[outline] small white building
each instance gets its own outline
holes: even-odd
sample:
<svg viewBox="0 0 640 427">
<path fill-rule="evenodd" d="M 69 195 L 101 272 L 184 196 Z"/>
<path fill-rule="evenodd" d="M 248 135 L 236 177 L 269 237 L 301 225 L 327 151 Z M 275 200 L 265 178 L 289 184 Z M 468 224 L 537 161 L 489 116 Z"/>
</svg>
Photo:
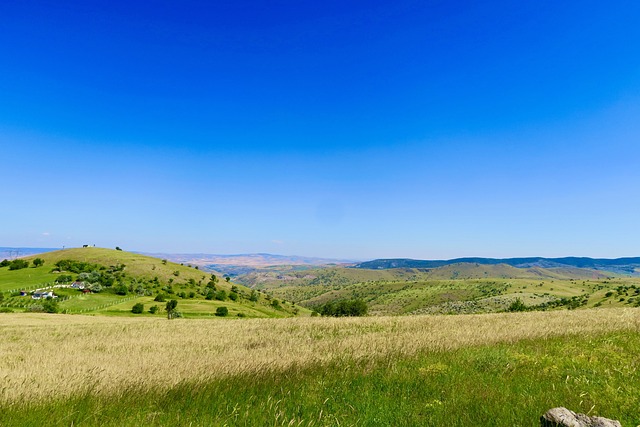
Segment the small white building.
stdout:
<svg viewBox="0 0 640 427">
<path fill-rule="evenodd" d="M 46 291 L 48 292 L 41 291 L 37 291 L 32 294 L 32 298 L 37 300 L 40 299 L 52 298 L 56 298 L 58 297 L 54 295 L 52 291 Z"/>
</svg>

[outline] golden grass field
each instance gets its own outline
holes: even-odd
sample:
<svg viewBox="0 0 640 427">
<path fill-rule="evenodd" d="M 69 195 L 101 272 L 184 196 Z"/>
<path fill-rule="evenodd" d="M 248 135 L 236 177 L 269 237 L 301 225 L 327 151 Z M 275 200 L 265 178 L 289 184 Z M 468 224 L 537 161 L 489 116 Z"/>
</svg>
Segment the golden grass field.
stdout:
<svg viewBox="0 0 640 427">
<path fill-rule="evenodd" d="M 445 351 L 463 347 L 578 334 L 585 335 L 624 330 L 640 331 L 640 309 L 590 309 L 585 310 L 449 316 L 439 316 L 214 320 L 114 318 L 73 315 L 19 314 L 0 314 L 0 381 L 2 385 L 0 402 L 34 401 L 50 397 L 62 398 L 86 391 L 101 394 L 117 393 L 121 388 L 150 387 L 169 388 L 184 381 L 204 381 L 238 373 L 255 373 L 284 370 L 293 366 L 305 367 L 343 360 L 366 362 L 390 356 L 409 356 L 426 351 Z"/>
</svg>

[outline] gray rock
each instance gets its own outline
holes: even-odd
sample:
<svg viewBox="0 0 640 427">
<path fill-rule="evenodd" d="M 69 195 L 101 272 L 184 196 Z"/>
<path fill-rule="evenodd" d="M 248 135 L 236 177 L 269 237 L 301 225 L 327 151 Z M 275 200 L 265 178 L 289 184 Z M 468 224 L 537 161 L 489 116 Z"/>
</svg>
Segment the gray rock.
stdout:
<svg viewBox="0 0 640 427">
<path fill-rule="evenodd" d="M 550 409 L 540 418 L 541 426 L 544 427 L 622 427 L 619 421 L 609 419 L 601 417 L 593 417 L 583 414 L 575 413 L 563 407 Z"/>
</svg>

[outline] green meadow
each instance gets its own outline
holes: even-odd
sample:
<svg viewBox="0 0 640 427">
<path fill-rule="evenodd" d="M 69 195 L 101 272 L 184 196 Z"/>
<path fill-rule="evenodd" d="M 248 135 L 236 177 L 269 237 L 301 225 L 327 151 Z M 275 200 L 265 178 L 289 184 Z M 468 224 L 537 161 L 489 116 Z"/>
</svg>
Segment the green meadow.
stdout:
<svg viewBox="0 0 640 427">
<path fill-rule="evenodd" d="M 274 283 L 263 282 L 261 292 L 226 279 L 224 275 L 141 255 L 99 248 L 81 248 L 43 254 L 44 265 L 14 270 L 0 267 L 0 309 L 0 370 L 4 384 L 0 391 L 0 426 L 424 426 L 537 426 L 539 416 L 551 407 L 564 406 L 574 411 L 617 419 L 625 426 L 640 426 L 640 284 L 637 277 L 594 277 L 585 271 L 519 271 L 510 267 L 461 265 L 427 271 L 408 269 L 376 271 L 334 267 L 290 272 L 297 277 Z M 53 286 L 66 273 L 74 280 L 109 284 L 90 294 L 68 287 L 56 287 L 58 314 L 35 313 L 33 307 L 43 303 L 15 292 Z M 357 299 L 367 302 L 371 316 L 357 318 L 310 317 L 312 308 L 328 302 Z M 184 318 L 168 320 L 164 307 L 167 299 L 175 299 Z M 67 260 L 78 262 L 84 273 L 61 271 L 55 264 Z M 215 315 L 220 306 L 229 309 L 226 319 Z M 131 313 L 137 304 L 143 304 L 142 314 Z"/>
<path fill-rule="evenodd" d="M 640 309 L 602 309 L 567 312 L 522 314 L 432 317 L 415 316 L 380 320 L 305 319 L 209 320 L 204 323 L 187 319 L 171 321 L 111 318 L 108 324 L 94 324 L 85 316 L 70 316 L 76 320 L 64 321 L 65 315 L 49 315 L 57 320 L 47 323 L 57 338 L 69 341 L 61 349 L 81 355 L 91 351 L 106 352 L 104 359 L 115 366 L 69 360 L 69 367 L 55 363 L 62 358 L 47 352 L 59 349 L 52 337 L 36 337 L 45 326 L 38 318 L 10 315 L 10 326 L 0 330 L 3 340 L 12 339 L 16 348 L 33 339 L 32 361 L 51 360 L 49 365 L 30 366 L 28 360 L 17 360 L 23 353 L 14 349 L 13 358 L 3 357 L 2 367 L 12 388 L 0 394 L 0 426 L 168 426 L 538 426 L 540 415 L 552 407 L 565 406 L 575 411 L 617 419 L 626 427 L 640 425 Z M 186 347 L 182 337 L 190 329 L 201 338 Z M 216 358 L 238 361 L 232 370 L 227 362 L 216 365 Z M 318 351 L 338 347 L 325 360 Z M 143 331 L 154 331 L 157 337 L 136 338 Z M 310 344 L 312 350 L 300 356 L 297 349 Z M 476 323 L 479 334 L 467 333 Z M 53 371 L 53 375 L 43 376 L 42 368 Z M 162 346 L 168 338 L 177 342 Z M 26 373 L 11 373 L 16 369 L 24 369 Z M 369 351 L 360 348 L 372 344 Z M 183 372 L 181 363 L 189 364 Z"/>
<path fill-rule="evenodd" d="M 36 289 L 52 290 L 58 297 L 58 311 L 72 314 L 131 315 L 132 306 L 141 302 L 145 307 L 145 311 L 137 316 L 155 316 L 164 314 L 165 301 L 153 301 L 158 294 L 164 294 L 164 300 L 177 299 L 179 312 L 186 317 L 214 316 L 217 308 L 223 306 L 228 309 L 228 316 L 253 317 L 284 317 L 310 314 L 310 310 L 280 300 L 275 301 L 271 297 L 228 280 L 220 273 L 200 271 L 197 266 L 185 265 L 143 255 L 110 249 L 86 247 L 51 252 L 24 258 L 30 262 L 30 267 L 10 271 L 9 267 L 0 267 L 0 291 L 3 297 L 0 306 L 5 310 L 24 311 L 41 304 L 29 296 Z M 76 272 L 58 271 L 55 263 L 67 260 L 88 264 L 87 273 L 96 271 L 95 277 L 108 276 L 113 283 L 102 287 L 100 291 L 83 294 L 81 290 L 68 287 L 71 282 L 57 283 L 58 278 L 65 275 L 74 280 L 79 280 L 81 275 Z M 44 264 L 35 268 L 32 261 L 37 258 L 43 259 Z M 160 308 L 156 314 L 149 313 L 148 309 L 156 305 Z M 214 296 L 206 296 L 211 289 L 215 289 Z M 19 296 L 20 291 L 27 291 L 29 295 Z M 87 286 L 94 279 L 86 279 Z"/>
</svg>

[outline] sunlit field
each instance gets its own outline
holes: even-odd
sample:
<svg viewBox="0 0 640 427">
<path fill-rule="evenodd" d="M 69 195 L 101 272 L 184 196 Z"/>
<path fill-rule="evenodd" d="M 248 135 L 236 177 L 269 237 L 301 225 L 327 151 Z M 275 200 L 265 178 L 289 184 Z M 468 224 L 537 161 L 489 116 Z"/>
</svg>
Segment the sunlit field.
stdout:
<svg viewBox="0 0 640 427">
<path fill-rule="evenodd" d="M 54 412 L 57 425 L 131 425 L 142 423 L 190 425 L 373 425 L 382 412 L 397 411 L 380 419 L 380 425 L 411 425 L 415 422 L 446 422 L 452 425 L 472 425 L 452 418 L 451 410 L 466 410 L 467 416 L 488 416 L 481 407 L 473 409 L 476 394 L 481 391 L 492 408 L 504 399 L 518 396 L 531 404 L 516 411 L 511 416 L 534 411 L 556 393 L 575 400 L 573 409 L 595 412 L 618 405 L 618 418 L 634 417 L 623 408 L 639 403 L 638 352 L 630 350 L 640 345 L 640 309 L 599 309 L 586 310 L 457 316 L 429 316 L 337 319 L 333 318 L 178 320 L 25 314 L 3 314 L 0 318 L 0 370 L 2 378 L 2 425 L 38 425 L 48 413 Z M 320 414 L 322 401 L 340 396 L 345 401 L 334 402 L 332 411 Z M 598 392 L 619 397 L 602 399 L 590 390 L 595 387 Z M 395 393 L 410 394 L 405 402 L 392 398 Z M 450 386 L 466 390 L 453 399 Z M 477 376 L 490 376 L 486 391 Z M 571 404 L 563 401 L 548 401 L 548 405 Z M 615 387 L 630 388 L 622 395 Z M 490 425 L 512 425 L 503 420 Z M 354 382 L 364 389 L 354 389 Z"/>
</svg>

